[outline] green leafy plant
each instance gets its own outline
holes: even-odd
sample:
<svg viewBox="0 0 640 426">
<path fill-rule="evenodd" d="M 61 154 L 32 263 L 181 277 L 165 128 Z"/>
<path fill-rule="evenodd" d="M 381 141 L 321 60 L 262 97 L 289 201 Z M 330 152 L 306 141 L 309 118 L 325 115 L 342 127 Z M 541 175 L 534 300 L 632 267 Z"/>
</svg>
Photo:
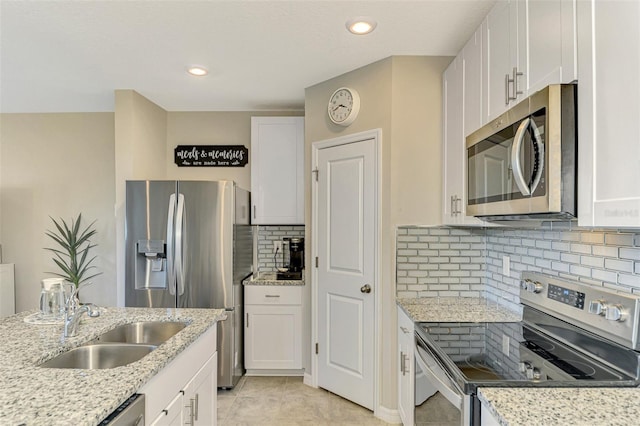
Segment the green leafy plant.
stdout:
<svg viewBox="0 0 640 426">
<path fill-rule="evenodd" d="M 63 278 L 74 285 L 77 290 L 82 283 L 101 274 L 101 272 L 95 273 L 91 275 L 90 271 L 96 267 L 92 263 L 96 258 L 96 256 L 89 258 L 89 251 L 98 245 L 90 243 L 90 238 L 95 235 L 97 231 L 93 227 L 95 221 L 90 224 L 81 230 L 82 215 L 80 213 L 76 219 L 72 218 L 70 226 L 62 217 L 59 222 L 50 217 L 55 225 L 57 232 L 48 230 L 44 233 L 58 244 L 59 248 L 45 248 L 45 250 L 51 251 L 54 255 L 53 260 L 57 265 L 61 269 L 62 273 L 52 273 Z"/>
</svg>

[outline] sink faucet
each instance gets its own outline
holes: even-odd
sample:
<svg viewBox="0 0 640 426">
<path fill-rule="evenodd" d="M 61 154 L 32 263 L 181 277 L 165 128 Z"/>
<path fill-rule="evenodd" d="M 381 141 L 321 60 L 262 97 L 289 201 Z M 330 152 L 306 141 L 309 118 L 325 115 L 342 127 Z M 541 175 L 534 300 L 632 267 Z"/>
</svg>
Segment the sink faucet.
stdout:
<svg viewBox="0 0 640 426">
<path fill-rule="evenodd" d="M 100 313 L 96 306 L 92 304 L 87 304 L 79 306 L 76 296 L 79 289 L 74 287 L 69 297 L 66 301 L 64 315 L 64 337 L 73 337 L 77 335 L 77 330 L 82 314 L 86 312 L 89 317 L 98 317 Z"/>
</svg>

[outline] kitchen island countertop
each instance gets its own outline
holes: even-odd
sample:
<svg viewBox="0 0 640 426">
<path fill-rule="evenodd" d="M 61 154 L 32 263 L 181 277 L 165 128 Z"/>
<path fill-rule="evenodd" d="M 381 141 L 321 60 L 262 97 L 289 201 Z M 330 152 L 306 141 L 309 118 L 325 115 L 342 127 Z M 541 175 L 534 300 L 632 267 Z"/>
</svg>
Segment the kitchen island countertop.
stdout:
<svg viewBox="0 0 640 426">
<path fill-rule="evenodd" d="M 101 308 L 101 315 L 96 318 L 83 317 L 76 337 L 64 338 L 62 325 L 37 325 L 25 323 L 24 319 L 35 311 L 21 313 L 0 320 L 0 339 L 3 359 L 0 365 L 0 424 L 24 425 L 96 425 L 118 407 L 208 329 L 227 317 L 223 310 L 219 309 L 124 308 Z M 116 326 L 137 321 L 183 321 L 189 325 L 140 360 L 124 366 L 99 370 L 40 368 L 39 364 L 73 348 L 84 344 Z"/>
</svg>

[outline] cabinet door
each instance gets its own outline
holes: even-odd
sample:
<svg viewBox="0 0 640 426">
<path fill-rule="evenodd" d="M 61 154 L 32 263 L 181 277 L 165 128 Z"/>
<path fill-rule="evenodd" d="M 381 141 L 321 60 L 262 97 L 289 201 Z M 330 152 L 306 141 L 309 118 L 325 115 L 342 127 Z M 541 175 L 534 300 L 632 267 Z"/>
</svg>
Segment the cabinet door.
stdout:
<svg viewBox="0 0 640 426">
<path fill-rule="evenodd" d="M 252 224 L 304 224 L 304 117 L 252 117 L 251 148 L 251 178 Z"/>
<path fill-rule="evenodd" d="M 484 222 L 476 218 L 466 216 L 466 153 L 464 133 L 464 111 L 466 105 L 464 79 L 465 64 L 463 51 L 450 65 L 443 74 L 443 219 L 443 224 L 454 225 L 483 226 Z M 470 74 L 477 70 L 471 69 L 472 60 L 468 64 Z M 476 107 L 480 107 L 476 97 L 471 103 L 477 102 Z M 476 86 L 473 90 L 478 90 Z"/>
<path fill-rule="evenodd" d="M 457 200 L 462 197 L 462 177 L 464 141 L 462 135 L 462 115 L 463 111 L 462 84 L 462 60 L 459 54 L 443 73 L 443 198 L 443 224 L 456 224 L 458 220 L 458 207 L 462 202 Z"/>
<path fill-rule="evenodd" d="M 301 323 L 302 319 L 301 306 L 277 305 L 272 306 L 254 305 L 245 305 L 246 320 L 245 327 L 245 369 L 302 369 L 302 347 L 301 340 L 302 332 Z"/>
<path fill-rule="evenodd" d="M 398 409 L 403 425 L 414 425 L 414 385 L 415 381 L 414 340 L 414 328 L 413 321 L 399 308 L 397 309 L 398 325 L 399 360 L 398 371 L 399 376 L 398 387 L 399 392 L 398 405 Z"/>
<path fill-rule="evenodd" d="M 484 123 L 491 121 L 506 110 L 509 102 L 508 95 L 510 91 L 505 79 L 511 75 L 513 67 L 512 56 L 512 42 L 511 1 L 499 1 L 493 8 L 486 17 L 484 25 L 485 29 L 483 40 L 483 60 L 484 82 L 485 89 L 484 94 L 484 104 L 487 108 L 484 112 Z"/>
<path fill-rule="evenodd" d="M 640 1 L 594 1 L 577 2 L 579 75 L 578 96 L 578 133 L 580 139 L 578 177 L 578 226 L 640 227 L 640 145 L 638 141 L 640 109 L 640 29 L 637 22 L 640 15 Z"/>
<path fill-rule="evenodd" d="M 217 351 L 204 365 L 187 384 L 184 389 L 183 406 L 183 418 L 184 424 L 209 426 L 214 425 L 217 421 L 217 412 L 216 408 L 217 390 L 216 382 L 217 378 Z"/>
<path fill-rule="evenodd" d="M 463 135 L 465 137 L 477 130 L 482 126 L 482 42 L 483 25 L 474 34 L 464 47 L 461 53 L 462 57 L 463 89 L 463 116 L 464 120 Z"/>
<path fill-rule="evenodd" d="M 158 416 L 158 417 L 151 422 L 151 426 L 180 426 L 183 424 L 182 413 L 182 408 L 183 398 L 182 393 L 179 393 L 171 402 Z"/>
<path fill-rule="evenodd" d="M 570 83 L 577 79 L 576 47 L 575 2 L 570 0 L 559 0 L 535 1 L 527 0 L 526 5 L 527 9 L 525 18 L 528 37 L 528 43 L 526 50 L 528 68 L 524 77 L 524 87 L 529 95 L 535 93 L 550 84 L 565 83 Z M 518 8 L 523 9 L 524 4 L 520 4 Z"/>
</svg>

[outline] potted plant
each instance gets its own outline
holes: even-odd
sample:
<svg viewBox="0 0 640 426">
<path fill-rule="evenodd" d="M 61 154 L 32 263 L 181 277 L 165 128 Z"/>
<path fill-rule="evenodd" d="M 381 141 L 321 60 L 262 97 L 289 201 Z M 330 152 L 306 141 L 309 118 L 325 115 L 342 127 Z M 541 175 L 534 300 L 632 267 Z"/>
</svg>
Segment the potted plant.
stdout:
<svg viewBox="0 0 640 426">
<path fill-rule="evenodd" d="M 48 230 L 44 233 L 53 240 L 59 247 L 53 248 L 44 248 L 54 254 L 53 260 L 62 272 L 53 274 L 63 278 L 70 283 L 74 285 L 74 291 L 77 296 L 80 285 L 102 273 L 100 272 L 92 274 L 89 272 L 96 267 L 92 263 L 97 256 L 89 257 L 89 251 L 97 245 L 91 243 L 90 238 L 95 235 L 97 231 L 93 227 L 95 221 L 83 228 L 81 228 L 82 217 L 80 213 L 76 219 L 71 219 L 70 225 L 62 218 L 58 221 L 51 217 L 56 229 L 53 231 Z"/>
</svg>

